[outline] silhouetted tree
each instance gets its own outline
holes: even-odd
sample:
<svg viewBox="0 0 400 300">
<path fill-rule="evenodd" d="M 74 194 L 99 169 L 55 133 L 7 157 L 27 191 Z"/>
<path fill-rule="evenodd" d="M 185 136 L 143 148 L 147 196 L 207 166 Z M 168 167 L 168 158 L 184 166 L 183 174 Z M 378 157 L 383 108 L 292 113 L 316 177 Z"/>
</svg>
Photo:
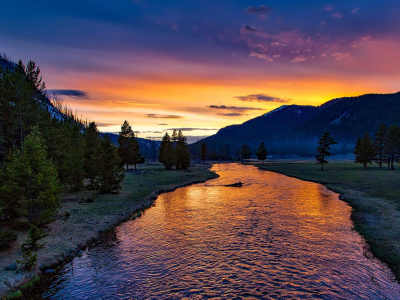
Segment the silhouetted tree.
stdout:
<svg viewBox="0 0 400 300">
<path fill-rule="evenodd" d="M 135 171 L 137 168 L 137 164 L 141 164 L 145 162 L 145 158 L 142 155 L 140 151 L 140 146 L 138 141 L 136 137 L 134 136 L 133 136 L 130 142 L 131 143 L 130 147 L 132 147 L 132 158 L 131 162 L 135 167 Z"/>
<path fill-rule="evenodd" d="M 187 138 L 183 135 L 181 131 L 179 131 L 177 136 L 177 140 L 175 148 L 176 164 L 176 169 L 185 169 L 189 168 L 190 164 L 190 154 L 189 150 L 187 146 Z"/>
<path fill-rule="evenodd" d="M 166 132 L 163 138 L 160 146 L 159 157 L 159 162 L 160 162 L 164 165 L 167 170 L 171 170 L 173 166 L 175 163 L 175 155 L 172 142 L 170 137 L 167 132 Z"/>
<path fill-rule="evenodd" d="M 382 162 L 384 161 L 385 157 L 385 143 L 386 139 L 387 131 L 386 125 L 382 122 L 379 127 L 377 132 L 375 134 L 374 142 L 374 146 L 376 154 L 376 160 L 379 164 L 379 168 L 383 167 L 382 166 Z"/>
<path fill-rule="evenodd" d="M 318 142 L 318 145 L 317 150 L 319 154 L 316 156 L 317 164 L 321 164 L 321 169 L 323 172 L 323 166 L 329 162 L 325 159 L 329 156 L 330 156 L 330 152 L 327 150 L 330 150 L 330 146 L 334 144 L 337 144 L 333 137 L 331 137 L 329 132 L 325 132 Z"/>
<path fill-rule="evenodd" d="M 126 119 L 121 127 L 121 131 L 119 133 L 118 142 L 119 146 L 118 149 L 118 153 L 121 159 L 121 163 L 126 165 L 127 170 L 129 170 L 129 163 L 131 162 L 132 150 L 132 146 L 131 139 L 134 135 L 133 131 Z"/>
<path fill-rule="evenodd" d="M 262 160 L 262 164 L 265 159 L 266 161 L 267 156 L 267 152 L 266 148 L 264 144 L 264 142 L 261 142 L 260 146 L 256 154 L 256 155 L 258 159 L 258 160 Z"/>
<path fill-rule="evenodd" d="M 251 156 L 251 152 L 250 147 L 245 144 L 244 146 L 243 144 L 241 151 L 241 155 L 242 159 L 247 160 L 249 160 Z"/>
<path fill-rule="evenodd" d="M 396 124 L 390 127 L 388 131 L 386 136 L 385 147 L 385 151 L 387 158 L 388 166 L 392 169 L 394 169 L 394 162 L 399 160 L 400 150 L 400 130 L 399 126 Z"/>
<path fill-rule="evenodd" d="M 365 133 L 364 137 L 361 139 L 360 137 L 357 141 L 354 152 L 355 156 L 355 162 L 363 164 L 364 169 L 367 169 L 367 164 L 371 164 L 373 162 L 371 161 L 375 159 L 375 150 L 373 146 L 373 141 L 369 134 Z"/>
<path fill-rule="evenodd" d="M 85 174 L 85 178 L 89 179 L 90 182 L 88 187 L 92 189 L 96 189 L 95 182 L 95 178 L 99 172 L 99 160 L 103 158 L 98 156 L 99 151 L 98 150 L 100 146 L 101 140 L 100 135 L 95 122 L 91 122 L 88 127 L 85 131 L 85 163 L 84 168 Z"/>
<path fill-rule="evenodd" d="M 144 163 L 144 159 L 140 151 L 140 147 L 138 142 L 131 127 L 127 121 L 125 120 L 124 124 L 121 127 L 121 132 L 119 133 L 118 142 L 119 144 L 118 153 L 121 158 L 121 163 L 126 165 L 128 171 L 129 169 L 129 164 L 134 164 L 136 170 L 137 164 Z"/>
</svg>

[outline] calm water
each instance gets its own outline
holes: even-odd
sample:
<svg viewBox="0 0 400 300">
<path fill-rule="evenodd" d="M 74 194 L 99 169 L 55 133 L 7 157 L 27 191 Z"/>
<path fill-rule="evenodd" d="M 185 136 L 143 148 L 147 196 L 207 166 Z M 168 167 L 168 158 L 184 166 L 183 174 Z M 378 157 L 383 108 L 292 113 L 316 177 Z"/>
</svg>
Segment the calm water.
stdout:
<svg viewBox="0 0 400 300">
<path fill-rule="evenodd" d="M 387 267 L 375 259 L 370 258 L 361 237 L 352 228 L 349 206 L 338 199 L 338 195 L 317 184 L 302 181 L 277 174 L 258 170 L 254 167 L 234 164 L 223 164 L 212 167 L 221 177 L 203 184 L 188 187 L 160 196 L 153 207 L 137 220 L 124 223 L 95 246 L 54 275 L 44 280 L 35 289 L 39 294 L 34 298 L 55 299 L 205 299 L 213 298 L 234 299 L 251 298 L 286 299 L 400 299 L 400 287 Z M 220 186 L 239 181 L 246 183 L 242 188 Z"/>
</svg>

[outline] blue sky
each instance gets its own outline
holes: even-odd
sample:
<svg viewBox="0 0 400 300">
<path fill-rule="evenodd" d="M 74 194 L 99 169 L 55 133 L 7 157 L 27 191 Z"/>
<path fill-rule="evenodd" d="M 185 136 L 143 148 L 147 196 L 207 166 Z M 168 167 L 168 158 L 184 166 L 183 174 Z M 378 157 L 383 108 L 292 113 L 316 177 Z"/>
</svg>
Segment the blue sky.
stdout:
<svg viewBox="0 0 400 300">
<path fill-rule="evenodd" d="M 284 104 L 303 104 L 318 105 L 332 98 L 373 92 L 382 93 L 399 91 L 400 35 L 400 1 L 267 1 L 263 2 L 241 1 L 189 1 L 101 0 L 97 1 L 14 1 L 3 4 L 0 13 L 0 50 L 15 60 L 34 61 L 40 66 L 48 89 L 55 91 L 74 109 L 98 123 L 103 131 L 116 131 L 125 119 L 144 136 L 158 136 L 166 130 L 175 127 L 191 129 L 190 134 L 207 135 L 224 126 L 234 123 L 240 123 Z M 64 90 L 80 91 L 75 94 Z"/>
</svg>

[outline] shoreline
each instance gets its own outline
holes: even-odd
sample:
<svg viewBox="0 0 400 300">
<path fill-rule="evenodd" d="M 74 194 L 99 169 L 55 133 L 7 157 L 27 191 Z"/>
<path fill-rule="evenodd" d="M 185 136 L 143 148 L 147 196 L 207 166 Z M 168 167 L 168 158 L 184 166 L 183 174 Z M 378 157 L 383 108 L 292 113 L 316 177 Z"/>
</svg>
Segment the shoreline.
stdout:
<svg viewBox="0 0 400 300">
<path fill-rule="evenodd" d="M 17 260 L 22 258 L 22 254 L 19 248 L 27 233 L 20 234 L 16 243 L 8 250 L 3 252 L 4 256 L 0 260 L 0 299 L 7 299 L 11 293 L 19 291 L 34 278 L 43 274 L 50 269 L 54 269 L 63 264 L 71 261 L 78 256 L 93 243 L 104 233 L 115 228 L 125 221 L 140 217 L 144 211 L 152 206 L 159 195 L 165 193 L 174 191 L 179 188 L 205 182 L 220 176 L 209 170 L 213 165 L 202 165 L 183 171 L 166 171 L 159 169 L 163 167 L 144 167 L 146 174 L 139 174 L 127 173 L 121 193 L 116 195 L 100 195 L 96 198 L 94 203 L 82 203 L 75 201 L 86 197 L 94 191 L 82 191 L 75 193 L 64 193 L 62 203 L 56 220 L 48 225 L 49 236 L 43 239 L 46 244 L 45 248 L 38 252 L 38 264 L 32 271 L 19 270 L 15 271 L 7 271 L 3 269 Z M 122 204 L 110 211 L 108 207 L 113 207 L 117 198 L 123 198 Z M 139 193 L 134 189 L 129 188 L 129 184 L 135 184 L 145 190 Z M 148 175 L 156 177 L 156 182 L 151 182 L 150 186 L 142 186 L 150 179 Z M 96 212 L 90 212 L 99 203 L 104 207 Z M 71 212 L 72 216 L 68 218 L 62 217 L 67 212 Z M 151 187 L 159 187 L 156 191 Z M 81 210 L 72 208 L 78 206 Z"/>
<path fill-rule="evenodd" d="M 395 229 L 400 230 L 400 212 L 393 202 L 383 197 L 370 196 L 360 188 L 346 188 L 342 182 L 333 182 L 330 180 L 319 180 L 311 177 L 307 172 L 301 171 L 302 173 L 295 172 L 294 165 L 299 169 L 303 166 L 311 167 L 312 163 L 278 163 L 274 162 L 268 168 L 268 164 L 253 164 L 262 171 L 270 171 L 301 180 L 321 184 L 330 190 L 338 194 L 340 200 L 348 204 L 352 209 L 350 217 L 354 225 L 354 229 L 361 235 L 373 256 L 387 265 L 392 271 L 396 279 L 400 284 L 400 237 Z M 292 165 L 286 171 L 277 169 L 281 166 Z M 393 239 L 395 235 L 398 239 Z"/>
</svg>

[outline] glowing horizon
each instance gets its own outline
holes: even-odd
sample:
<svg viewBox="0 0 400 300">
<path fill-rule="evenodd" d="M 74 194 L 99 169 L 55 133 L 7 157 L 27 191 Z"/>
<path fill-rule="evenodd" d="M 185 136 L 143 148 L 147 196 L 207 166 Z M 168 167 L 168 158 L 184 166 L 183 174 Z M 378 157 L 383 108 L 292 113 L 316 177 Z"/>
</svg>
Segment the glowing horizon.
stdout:
<svg viewBox="0 0 400 300">
<path fill-rule="evenodd" d="M 315 4 L 310 1 L 267 4 L 250 6 L 248 1 L 204 1 L 200 3 L 190 3 L 178 1 L 104 1 L 94 3 L 90 1 L 75 1 L 54 5 L 45 0 L 41 8 L 27 2 L 25 6 L 11 2 L 0 14 L 0 39 L 3 43 L 1 51 L 16 60 L 33 60 L 40 66 L 42 75 L 48 89 L 56 92 L 73 110 L 97 123 L 101 131 L 118 132 L 122 123 L 127 120 L 140 137 L 157 137 L 174 128 L 183 128 L 188 136 L 203 136 L 214 134 L 218 129 L 233 124 L 239 124 L 283 105 L 318 105 L 335 98 L 372 93 L 393 93 L 400 90 L 400 38 L 397 33 L 400 26 L 398 15 L 400 4 L 390 0 L 366 3 L 359 1 L 334 1 L 324 4 Z M 28 26 L 32 21 L 36 26 Z"/>
</svg>

